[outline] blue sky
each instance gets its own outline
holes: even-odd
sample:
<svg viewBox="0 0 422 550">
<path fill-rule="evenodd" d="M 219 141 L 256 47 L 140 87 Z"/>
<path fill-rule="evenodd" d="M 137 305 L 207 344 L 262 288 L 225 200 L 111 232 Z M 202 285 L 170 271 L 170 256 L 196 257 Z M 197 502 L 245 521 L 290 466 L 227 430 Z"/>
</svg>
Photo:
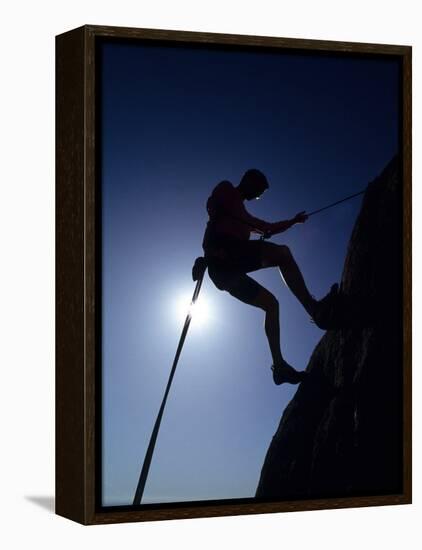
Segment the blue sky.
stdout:
<svg viewBox="0 0 422 550">
<path fill-rule="evenodd" d="M 101 102 L 102 148 L 102 349 L 103 505 L 131 505 L 147 444 L 164 390 L 184 320 L 176 304 L 193 293 L 191 270 L 194 259 L 202 253 L 201 244 L 207 217 L 205 203 L 214 186 L 224 178 L 237 184 L 247 168 L 259 168 L 266 174 L 271 186 L 261 200 L 245 203 L 251 213 L 269 221 L 288 219 L 301 210 L 312 210 L 361 189 L 378 174 L 398 149 L 398 62 L 391 59 L 290 54 L 115 43 L 102 44 Z M 199 301 L 209 304 L 209 321 L 191 326 L 166 408 L 144 496 L 144 503 L 253 497 L 265 454 L 284 409 L 297 387 L 273 385 L 270 370 L 271 359 L 264 333 L 262 312 L 235 300 L 231 295 L 217 290 L 206 276 Z M 314 296 L 321 298 L 340 277 L 349 237 L 360 205 L 360 197 L 317 216 L 272 240 L 289 245 Z M 282 352 L 288 361 L 300 370 L 305 368 L 311 353 L 323 333 L 310 322 L 307 315 L 282 282 L 276 268 L 252 274 L 280 300 Z"/>
</svg>

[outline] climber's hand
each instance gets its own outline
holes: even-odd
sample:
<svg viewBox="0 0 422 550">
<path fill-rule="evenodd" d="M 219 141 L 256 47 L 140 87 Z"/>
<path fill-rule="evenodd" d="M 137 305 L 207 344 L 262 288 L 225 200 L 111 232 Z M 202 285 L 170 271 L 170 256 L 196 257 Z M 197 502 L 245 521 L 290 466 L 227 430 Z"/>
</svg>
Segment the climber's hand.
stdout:
<svg viewBox="0 0 422 550">
<path fill-rule="evenodd" d="M 306 213 L 306 211 L 301 211 L 292 219 L 293 223 L 303 223 L 307 220 L 309 216 Z"/>
</svg>

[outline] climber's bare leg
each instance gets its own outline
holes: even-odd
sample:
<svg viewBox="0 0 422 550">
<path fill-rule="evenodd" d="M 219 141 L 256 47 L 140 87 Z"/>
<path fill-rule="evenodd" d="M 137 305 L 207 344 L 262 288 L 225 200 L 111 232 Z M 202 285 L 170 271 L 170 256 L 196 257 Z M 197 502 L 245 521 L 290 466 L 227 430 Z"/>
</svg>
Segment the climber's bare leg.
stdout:
<svg viewBox="0 0 422 550">
<path fill-rule="evenodd" d="M 245 297 L 243 293 L 236 292 L 236 289 L 230 290 L 230 293 L 239 300 L 245 303 L 259 308 L 264 311 L 265 315 L 264 326 L 272 357 L 274 364 L 280 364 L 284 362 L 281 351 L 280 342 L 279 303 L 273 294 L 250 278 L 246 274 L 244 277 L 260 287 L 258 292 L 254 298 L 250 299 Z"/>
<path fill-rule="evenodd" d="M 279 304 L 277 299 L 267 290 L 263 287 L 262 289 L 252 302 L 252 305 L 261 309 L 265 312 L 264 329 L 269 345 L 274 365 L 275 364 L 280 364 L 283 360 L 281 351 L 280 340 Z"/>
<path fill-rule="evenodd" d="M 285 383 L 297 384 L 304 380 L 306 372 L 302 371 L 298 371 L 288 364 L 282 356 L 280 344 L 279 305 L 277 299 L 268 290 L 244 273 L 239 275 L 239 278 L 233 282 L 227 290 L 235 297 L 247 304 L 257 307 L 263 310 L 265 314 L 265 320 L 264 325 L 273 361 L 272 369 L 274 384 L 279 385 Z"/>
<path fill-rule="evenodd" d="M 306 285 L 302 274 L 288 246 L 284 245 L 278 245 L 274 243 L 263 243 L 263 267 L 278 267 L 281 275 L 284 281 L 288 287 L 300 302 L 308 313 L 312 316 L 316 305 L 316 301 L 310 293 Z"/>
</svg>

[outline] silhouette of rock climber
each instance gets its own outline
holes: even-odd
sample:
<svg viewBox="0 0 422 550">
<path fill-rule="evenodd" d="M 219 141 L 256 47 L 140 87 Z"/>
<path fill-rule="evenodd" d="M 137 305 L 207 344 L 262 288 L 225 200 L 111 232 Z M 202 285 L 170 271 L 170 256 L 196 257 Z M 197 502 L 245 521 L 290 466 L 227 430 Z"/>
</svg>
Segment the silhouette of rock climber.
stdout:
<svg viewBox="0 0 422 550">
<path fill-rule="evenodd" d="M 266 176 L 258 169 L 250 169 L 245 172 L 238 186 L 234 186 L 231 182 L 224 180 L 216 186 L 207 201 L 207 209 L 209 217 L 202 244 L 210 278 L 218 289 L 226 291 L 241 301 L 261 309 L 265 312 L 265 321 L 264 325 L 273 361 L 272 369 L 274 382 L 278 385 L 284 382 L 296 384 L 304 380 L 305 372 L 296 370 L 286 362 L 282 355 L 280 344 L 279 303 L 274 295 L 246 274 L 263 268 L 278 267 L 281 275 L 286 284 L 318 326 L 326 329 L 324 317 L 333 290 L 322 300 L 318 301 L 310 294 L 300 270 L 289 248 L 285 245 L 280 245 L 262 240 L 250 240 L 251 231 L 268 237 L 286 231 L 295 224 L 304 223 L 308 218 L 305 211 L 298 213 L 293 219 L 270 223 L 248 214 L 243 201 L 259 198 L 269 186 Z"/>
</svg>

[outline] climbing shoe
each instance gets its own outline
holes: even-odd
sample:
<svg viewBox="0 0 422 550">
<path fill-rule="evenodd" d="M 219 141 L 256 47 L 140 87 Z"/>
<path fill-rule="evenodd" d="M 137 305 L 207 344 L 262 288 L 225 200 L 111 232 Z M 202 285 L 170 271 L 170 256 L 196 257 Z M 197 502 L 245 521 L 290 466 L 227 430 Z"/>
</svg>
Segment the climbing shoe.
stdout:
<svg viewBox="0 0 422 550">
<path fill-rule="evenodd" d="M 337 283 L 333 284 L 328 294 L 322 299 L 317 302 L 314 314 L 311 316 L 314 322 L 321 330 L 328 330 L 332 328 L 336 328 L 336 323 L 335 306 L 338 301 L 339 293 L 339 288 Z"/>
<path fill-rule="evenodd" d="M 272 365 L 271 368 L 273 375 L 273 380 L 276 385 L 280 385 L 283 383 L 297 384 L 304 380 L 306 376 L 305 371 L 298 372 L 285 361 L 283 363 Z"/>
</svg>

